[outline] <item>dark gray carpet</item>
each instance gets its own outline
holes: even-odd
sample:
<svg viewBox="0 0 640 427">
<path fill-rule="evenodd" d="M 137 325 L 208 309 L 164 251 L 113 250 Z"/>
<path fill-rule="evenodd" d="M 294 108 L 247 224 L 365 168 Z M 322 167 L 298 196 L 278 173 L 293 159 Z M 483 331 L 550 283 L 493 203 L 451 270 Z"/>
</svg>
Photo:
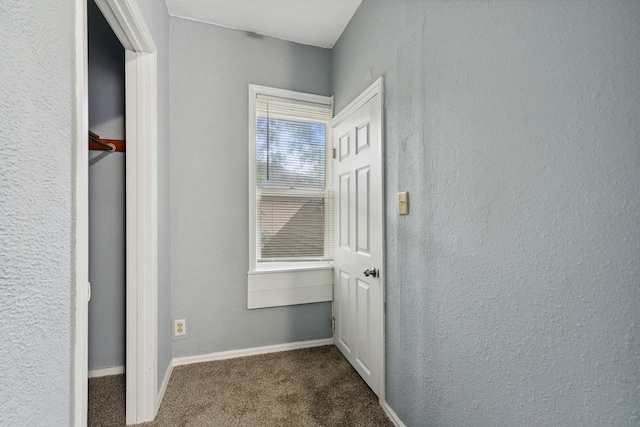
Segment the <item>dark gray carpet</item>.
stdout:
<svg viewBox="0 0 640 427">
<path fill-rule="evenodd" d="M 125 426 L 125 375 L 115 375 L 89 379 L 88 388 L 88 426 Z"/>
<path fill-rule="evenodd" d="M 175 367 L 156 421 L 143 425 L 162 427 L 203 427 L 338 426 L 381 427 L 393 425 L 378 404 L 378 399 L 334 345 L 314 348 Z M 124 376 L 91 379 L 89 387 L 89 426 L 124 426 Z"/>
</svg>

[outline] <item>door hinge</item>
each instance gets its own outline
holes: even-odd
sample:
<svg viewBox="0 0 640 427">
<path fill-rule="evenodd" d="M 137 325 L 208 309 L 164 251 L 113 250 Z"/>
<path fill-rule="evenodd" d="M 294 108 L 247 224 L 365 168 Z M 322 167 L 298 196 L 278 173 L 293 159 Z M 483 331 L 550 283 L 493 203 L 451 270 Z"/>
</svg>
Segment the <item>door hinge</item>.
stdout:
<svg viewBox="0 0 640 427">
<path fill-rule="evenodd" d="M 332 317 L 331 328 L 332 326 L 332 331 L 335 331 L 335 317 Z"/>
<path fill-rule="evenodd" d="M 333 159 L 336 159 L 336 148 L 332 148 L 332 155 Z"/>
<path fill-rule="evenodd" d="M 91 297 L 91 286 L 90 282 L 87 282 L 87 301 L 90 301 Z"/>
</svg>

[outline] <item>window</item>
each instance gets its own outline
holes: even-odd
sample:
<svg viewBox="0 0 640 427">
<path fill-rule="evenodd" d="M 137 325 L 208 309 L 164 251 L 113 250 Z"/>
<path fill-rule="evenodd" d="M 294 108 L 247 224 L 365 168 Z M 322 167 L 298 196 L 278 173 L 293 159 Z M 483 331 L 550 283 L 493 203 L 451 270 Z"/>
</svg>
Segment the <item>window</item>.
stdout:
<svg viewBox="0 0 640 427">
<path fill-rule="evenodd" d="M 265 277 L 253 277 L 261 274 L 296 272 L 307 287 L 310 283 L 300 272 L 331 268 L 329 262 L 332 256 L 332 206 L 330 162 L 330 125 L 333 98 L 259 86 L 249 85 L 249 161 L 250 249 L 249 284 L 264 281 Z M 288 287 L 297 287 L 292 282 Z M 291 282 L 290 277 L 283 282 Z"/>
</svg>

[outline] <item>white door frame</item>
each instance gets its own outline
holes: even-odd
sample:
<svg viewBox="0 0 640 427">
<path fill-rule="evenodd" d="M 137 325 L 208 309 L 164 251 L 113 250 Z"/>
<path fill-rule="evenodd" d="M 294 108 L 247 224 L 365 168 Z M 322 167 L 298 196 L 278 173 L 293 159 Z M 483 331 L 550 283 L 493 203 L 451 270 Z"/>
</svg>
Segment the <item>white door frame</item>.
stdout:
<svg viewBox="0 0 640 427">
<path fill-rule="evenodd" d="M 378 243 L 382 249 L 379 277 L 379 281 L 381 288 L 381 293 L 380 304 L 376 308 L 379 312 L 382 325 L 380 333 L 380 344 L 379 353 L 377 359 L 379 362 L 378 395 L 381 406 L 385 407 L 385 327 L 386 323 L 385 318 L 385 311 L 384 307 L 386 299 L 385 280 L 386 275 L 385 264 L 386 255 L 385 238 L 385 208 L 384 203 L 385 199 L 384 176 L 384 143 L 385 139 L 384 126 L 384 78 L 381 76 L 338 114 L 332 119 L 332 130 L 370 100 L 377 95 L 381 114 L 379 131 L 380 141 L 377 152 L 371 154 L 378 157 L 380 166 L 380 181 L 371 184 L 380 188 L 379 205 L 372 208 L 379 209 L 381 221 L 377 226 L 380 228 L 380 239 Z M 334 281 L 334 287 L 338 284 Z"/>
<path fill-rule="evenodd" d="M 135 0 L 95 0 L 98 6 L 125 50 L 126 139 L 127 143 L 126 168 L 126 317 L 126 424 L 134 424 L 153 420 L 157 412 L 157 161 L 157 61 L 156 48 Z M 75 0 L 76 12 L 76 133 L 77 152 L 75 169 L 76 173 L 76 190 L 75 199 L 76 227 L 75 256 L 76 260 L 75 343 L 73 374 L 73 426 L 86 426 L 87 416 L 88 306 L 87 302 L 88 264 L 88 166 L 87 35 L 86 0 Z"/>
</svg>

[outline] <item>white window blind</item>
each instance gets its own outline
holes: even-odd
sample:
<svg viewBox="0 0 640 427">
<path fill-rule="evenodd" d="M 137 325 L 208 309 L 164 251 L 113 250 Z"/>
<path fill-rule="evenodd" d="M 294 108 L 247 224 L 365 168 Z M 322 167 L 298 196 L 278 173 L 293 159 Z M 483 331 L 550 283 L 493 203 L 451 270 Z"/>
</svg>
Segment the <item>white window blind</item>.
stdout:
<svg viewBox="0 0 640 427">
<path fill-rule="evenodd" d="M 331 259 L 332 243 L 331 197 L 329 185 L 330 177 L 328 156 L 329 126 L 332 112 L 331 105 L 320 104 L 257 94 L 256 101 L 256 129 L 255 144 L 256 166 L 256 240 L 256 263 L 310 261 Z"/>
</svg>

